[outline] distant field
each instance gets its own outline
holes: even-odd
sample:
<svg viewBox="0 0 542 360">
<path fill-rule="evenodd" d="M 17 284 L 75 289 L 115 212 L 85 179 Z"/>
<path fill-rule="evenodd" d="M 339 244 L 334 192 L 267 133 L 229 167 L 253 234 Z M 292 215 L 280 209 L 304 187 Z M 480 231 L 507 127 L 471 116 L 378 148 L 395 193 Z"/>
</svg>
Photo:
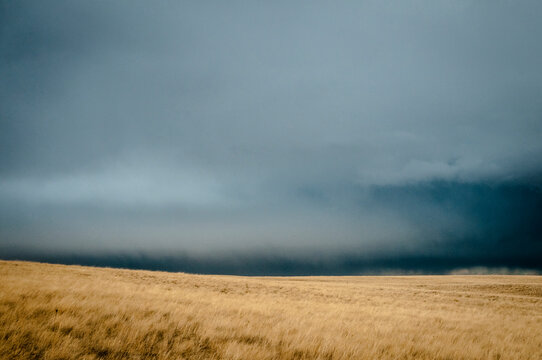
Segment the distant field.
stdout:
<svg viewBox="0 0 542 360">
<path fill-rule="evenodd" d="M 0 358 L 5 359 L 542 359 L 542 276 L 482 276 L 320 277 L 245 277 L 200 275 L 0 261 Z"/>
</svg>

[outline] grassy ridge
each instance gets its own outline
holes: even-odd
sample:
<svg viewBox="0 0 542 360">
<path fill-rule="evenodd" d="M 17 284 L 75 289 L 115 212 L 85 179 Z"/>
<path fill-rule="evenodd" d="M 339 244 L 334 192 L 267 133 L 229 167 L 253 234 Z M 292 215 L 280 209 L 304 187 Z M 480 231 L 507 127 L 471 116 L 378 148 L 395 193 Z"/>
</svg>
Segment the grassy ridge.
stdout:
<svg viewBox="0 0 542 360">
<path fill-rule="evenodd" d="M 542 359 L 542 276 L 418 276 L 396 277 L 304 277 L 264 278 L 198 275 L 0 261 L 0 357 L 4 359 L 359 359 Z"/>
</svg>

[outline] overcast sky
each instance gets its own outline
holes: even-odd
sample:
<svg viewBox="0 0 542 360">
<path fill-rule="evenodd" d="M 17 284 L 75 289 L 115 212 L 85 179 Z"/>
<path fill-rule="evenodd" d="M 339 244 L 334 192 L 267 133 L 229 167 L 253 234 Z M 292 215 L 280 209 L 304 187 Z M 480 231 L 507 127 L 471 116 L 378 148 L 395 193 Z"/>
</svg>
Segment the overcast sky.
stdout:
<svg viewBox="0 0 542 360">
<path fill-rule="evenodd" d="M 109 256 L 115 254 L 186 256 L 198 259 L 243 257 L 258 259 L 278 258 L 307 263 L 318 260 L 327 264 L 347 256 L 358 264 L 387 258 L 386 266 L 412 258 L 446 259 L 452 268 L 454 264 L 542 267 L 536 260 L 542 257 L 542 1 L 371 1 L 345 2 L 291 1 L 0 1 L 0 251 L 5 257 L 38 255 Z"/>
</svg>

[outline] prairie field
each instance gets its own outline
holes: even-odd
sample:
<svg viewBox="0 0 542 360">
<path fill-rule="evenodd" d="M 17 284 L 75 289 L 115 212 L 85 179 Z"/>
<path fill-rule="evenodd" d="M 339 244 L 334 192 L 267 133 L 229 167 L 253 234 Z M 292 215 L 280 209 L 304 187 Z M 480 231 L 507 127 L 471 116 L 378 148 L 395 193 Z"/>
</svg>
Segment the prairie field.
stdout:
<svg viewBox="0 0 542 360">
<path fill-rule="evenodd" d="M 0 358 L 5 359 L 542 359 L 542 276 L 472 275 L 420 276 L 276 277 L 217 276 L 57 265 L 26 262 L 0 261 Z"/>
</svg>

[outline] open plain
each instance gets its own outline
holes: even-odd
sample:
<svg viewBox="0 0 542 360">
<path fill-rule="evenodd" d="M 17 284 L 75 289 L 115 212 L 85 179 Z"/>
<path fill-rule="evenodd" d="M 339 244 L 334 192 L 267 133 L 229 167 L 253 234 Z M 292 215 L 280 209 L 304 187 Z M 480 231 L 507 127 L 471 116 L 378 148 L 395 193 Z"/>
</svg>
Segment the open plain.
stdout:
<svg viewBox="0 0 542 360">
<path fill-rule="evenodd" d="M 450 276 L 263 277 L 216 276 L 56 265 L 26 262 L 0 261 L 0 358 L 5 359 L 542 359 L 542 276 Z"/>
</svg>

